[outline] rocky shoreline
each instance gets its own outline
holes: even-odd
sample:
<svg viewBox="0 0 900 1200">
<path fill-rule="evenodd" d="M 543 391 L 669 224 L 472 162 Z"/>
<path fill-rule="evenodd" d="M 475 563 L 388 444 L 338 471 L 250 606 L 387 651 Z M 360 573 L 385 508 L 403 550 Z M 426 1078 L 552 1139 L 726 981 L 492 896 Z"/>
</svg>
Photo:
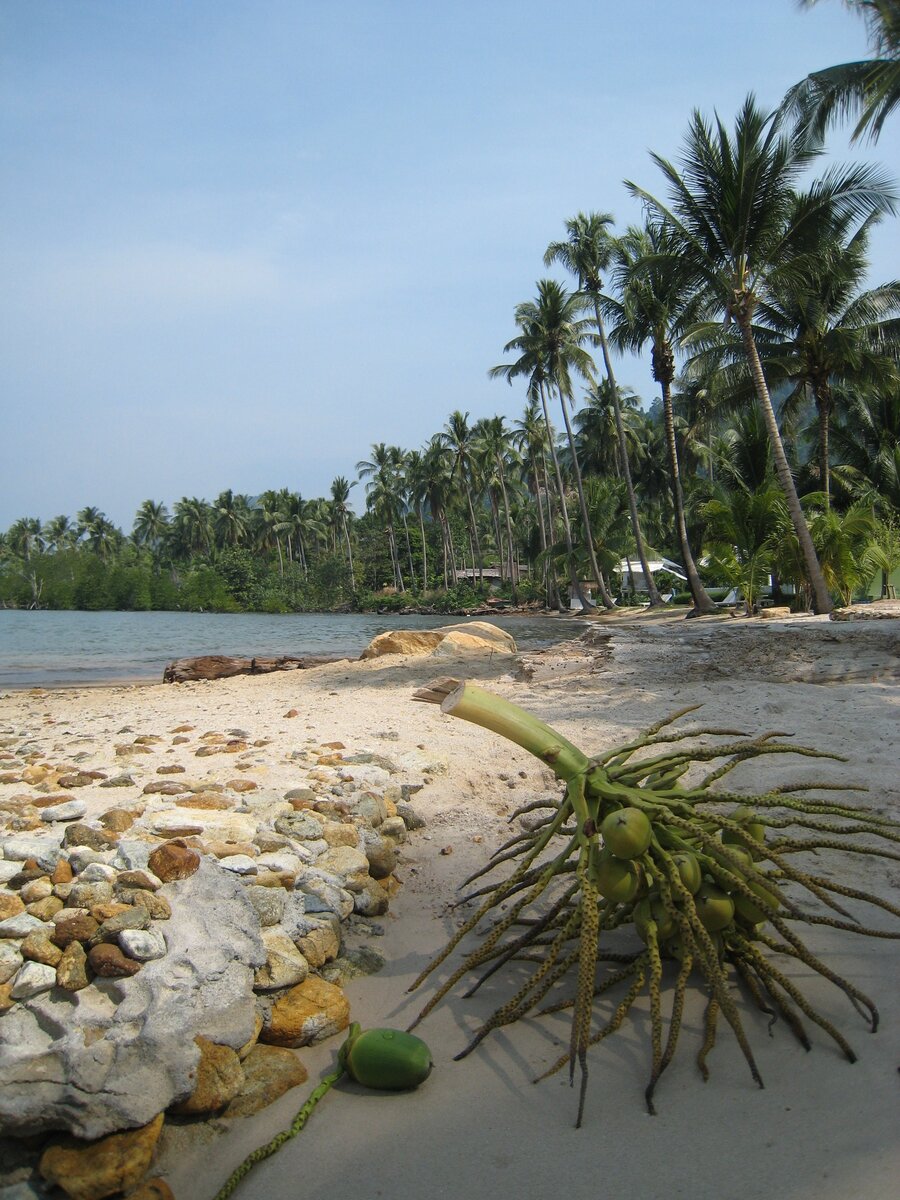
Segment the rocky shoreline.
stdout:
<svg viewBox="0 0 900 1200">
<path fill-rule="evenodd" d="M 343 982 L 384 964 L 374 944 L 397 887 L 398 850 L 423 822 L 410 802 L 428 777 L 426 756 L 395 758 L 379 750 L 309 742 L 287 754 L 293 786 L 276 790 L 258 783 L 270 741 L 241 728 L 202 731 L 183 722 L 165 731 L 118 730 L 112 764 L 87 751 L 51 758 L 26 727 L 0 734 L 0 1124 L 4 1137 L 50 1136 L 40 1153 L 39 1174 L 77 1198 L 110 1194 L 106 1171 L 95 1177 L 113 1139 L 129 1129 L 129 1152 L 115 1155 L 122 1173 L 112 1191 L 122 1191 L 146 1173 L 165 1114 L 201 1120 L 212 1115 L 247 1116 L 307 1079 L 295 1049 L 338 1034 L 350 1021 Z M 42 1195 L 18 1179 L 16 1196 Z M 82 1147 L 58 1138 L 60 1129 L 86 1142 Z"/>
</svg>

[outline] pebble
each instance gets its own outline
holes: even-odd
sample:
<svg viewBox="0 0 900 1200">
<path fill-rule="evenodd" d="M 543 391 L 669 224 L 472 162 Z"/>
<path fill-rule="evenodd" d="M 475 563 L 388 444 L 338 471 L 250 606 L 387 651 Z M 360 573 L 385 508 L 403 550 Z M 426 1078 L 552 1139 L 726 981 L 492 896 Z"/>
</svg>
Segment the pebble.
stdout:
<svg viewBox="0 0 900 1200">
<path fill-rule="evenodd" d="M 141 968 L 141 964 L 130 958 L 126 957 L 118 945 L 110 943 L 102 943 L 92 947 L 87 956 L 88 964 L 94 973 L 104 978 L 118 978 L 131 976 L 137 973 Z"/>
<path fill-rule="evenodd" d="M 26 912 L 23 912 L 0 921 L 0 938 L 25 938 L 30 934 L 39 930 L 45 930 L 51 932 L 44 921 Z"/>
<path fill-rule="evenodd" d="M 11 998 L 16 1001 L 26 1000 L 51 989 L 56 985 L 56 971 L 54 967 L 40 962 L 25 962 L 18 972 L 12 985 L 10 992 Z"/>
<path fill-rule="evenodd" d="M 151 929 L 144 930 L 136 929 L 125 929 L 118 934 L 118 942 L 123 951 L 131 958 L 140 962 L 145 962 L 164 957 L 167 951 L 166 943 L 163 935 L 159 930 Z"/>
<path fill-rule="evenodd" d="M 46 807 L 41 812 L 41 820 L 48 823 L 78 820 L 87 813 L 87 803 L 82 800 L 73 800 L 66 803 Z"/>
<path fill-rule="evenodd" d="M 87 973 L 87 954 L 80 942 L 72 940 L 63 951 L 56 968 L 57 984 L 65 990 L 71 992 L 79 991 L 88 986 L 89 981 Z"/>
<path fill-rule="evenodd" d="M 236 874 L 244 876 L 249 875 L 256 875 L 258 871 L 258 866 L 254 859 L 248 855 L 240 854 L 233 854 L 219 858 L 219 865 L 223 868 Z"/>
<path fill-rule="evenodd" d="M 0 985 L 7 982 L 16 974 L 23 962 L 22 956 L 16 945 L 9 941 L 0 941 Z"/>
</svg>

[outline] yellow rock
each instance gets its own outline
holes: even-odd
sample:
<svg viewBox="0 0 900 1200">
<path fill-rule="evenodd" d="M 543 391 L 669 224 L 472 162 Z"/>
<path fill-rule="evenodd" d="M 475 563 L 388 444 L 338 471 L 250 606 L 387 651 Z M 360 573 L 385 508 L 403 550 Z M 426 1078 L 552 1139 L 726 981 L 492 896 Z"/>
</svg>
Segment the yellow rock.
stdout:
<svg viewBox="0 0 900 1200">
<path fill-rule="evenodd" d="M 101 1200 L 105 1197 L 134 1188 L 140 1181 L 149 1167 L 165 1118 L 161 1112 L 151 1123 L 138 1129 L 112 1135 L 94 1142 L 86 1142 L 70 1139 L 47 1148 L 40 1160 L 39 1171 L 45 1180 L 58 1186 L 73 1200 Z"/>
<path fill-rule="evenodd" d="M 296 1047 L 320 1041 L 347 1028 L 349 1024 L 349 1002 L 340 988 L 317 977 L 311 976 L 293 988 L 275 1002 L 260 1038 L 262 1043 L 291 1047 Z"/>
<path fill-rule="evenodd" d="M 173 1113 L 192 1116 L 210 1114 L 224 1107 L 238 1094 L 244 1084 L 244 1076 L 238 1053 L 229 1047 L 214 1043 L 198 1035 L 194 1040 L 200 1051 L 194 1090 L 187 1099 L 170 1107 Z"/>
</svg>

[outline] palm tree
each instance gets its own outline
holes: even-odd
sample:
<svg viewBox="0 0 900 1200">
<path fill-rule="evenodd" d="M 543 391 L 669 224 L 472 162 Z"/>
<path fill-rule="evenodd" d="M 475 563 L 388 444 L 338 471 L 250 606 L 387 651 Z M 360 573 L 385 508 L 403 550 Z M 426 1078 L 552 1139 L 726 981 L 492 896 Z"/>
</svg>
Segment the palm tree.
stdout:
<svg viewBox="0 0 900 1200">
<path fill-rule="evenodd" d="M 651 157 L 667 179 L 672 202 L 668 207 L 632 182 L 626 185 L 659 218 L 670 223 L 681 248 L 681 258 L 693 268 L 696 288 L 729 319 L 737 323 L 773 450 L 776 473 L 798 539 L 816 611 L 827 614 L 833 606 L 797 494 L 753 332 L 753 318 L 766 282 L 773 280 L 791 246 L 825 213 L 845 213 L 864 218 L 893 208 L 893 194 L 885 178 L 871 167 L 833 168 L 808 191 L 804 203 L 798 204 L 792 185 L 821 151 L 799 133 L 782 134 L 776 115 L 762 113 L 750 95 L 737 116 L 733 139 L 718 116 L 713 127 L 697 111 L 693 115 L 681 156 L 681 170 L 654 153 Z"/>
<path fill-rule="evenodd" d="M 203 499 L 183 497 L 174 504 L 173 532 L 177 540 L 188 554 L 203 553 L 210 557 L 212 550 L 212 517 L 210 506 Z"/>
<path fill-rule="evenodd" d="M 761 591 L 773 569 L 780 545 L 785 536 L 786 518 L 784 497 L 771 478 L 757 488 L 736 487 L 732 490 L 719 489 L 718 496 L 703 505 L 704 515 L 709 523 L 708 533 L 713 552 L 712 559 L 714 568 L 734 586 L 741 590 L 749 616 Z"/>
<path fill-rule="evenodd" d="M 583 344 L 588 335 L 587 322 L 581 316 L 583 301 L 579 296 L 568 293 L 556 280 L 539 280 L 536 300 L 524 302 L 517 307 L 514 320 L 523 332 L 504 347 L 505 353 L 515 349 L 521 356 L 515 363 L 492 368 L 490 376 L 505 376 L 510 383 L 515 376 L 525 374 L 529 375 L 529 395 L 540 397 L 547 427 L 567 541 L 571 543 L 571 529 L 565 502 L 565 494 L 547 404 L 547 391 L 556 391 L 562 411 L 572 460 L 573 473 L 584 529 L 589 530 L 590 524 L 568 407 L 573 395 L 572 376 L 573 368 L 589 381 L 593 378 L 593 363 Z M 592 573 L 597 581 L 606 608 L 615 607 L 604 577 L 593 553 L 592 539 L 588 538 L 587 550 Z M 584 610 L 593 612 L 596 606 L 586 600 L 578 580 L 574 565 L 570 563 L 573 588 Z"/>
<path fill-rule="evenodd" d="M 650 342 L 652 373 L 661 390 L 665 436 L 674 504 L 677 536 L 696 614 L 709 615 L 717 611 L 700 578 L 688 540 L 671 390 L 675 374 L 674 345 L 696 320 L 700 312 L 698 297 L 690 292 L 686 276 L 676 255 L 671 233 L 661 223 L 648 221 L 642 229 L 632 226 L 618 244 L 615 280 L 621 301 L 607 301 L 608 310 L 617 318 L 610 339 L 621 349 L 639 352 Z"/>
<path fill-rule="evenodd" d="M 12 552 L 23 558 L 28 563 L 34 553 L 40 553 L 43 549 L 43 544 L 41 538 L 42 529 L 40 520 L 36 518 L 20 518 L 7 530 L 7 542 Z"/>
<path fill-rule="evenodd" d="M 352 514 L 348 504 L 350 488 L 357 482 L 350 484 L 344 476 L 337 476 L 331 484 L 331 510 L 334 518 L 341 530 L 347 553 L 352 589 L 355 593 L 356 587 L 353 558 L 349 527 L 349 520 Z"/>
<path fill-rule="evenodd" d="M 479 582 L 483 585 L 483 559 L 477 522 L 472 499 L 472 447 L 473 431 L 468 422 L 469 414 L 456 410 L 450 414 L 441 436 L 446 445 L 453 453 L 453 469 L 466 502 L 471 556 L 477 565 L 479 573 Z"/>
<path fill-rule="evenodd" d="M 387 533 L 394 583 L 398 591 L 405 591 L 400 566 L 394 525 L 402 506 L 400 473 L 401 457 L 398 448 L 379 443 L 372 446 L 372 459 L 358 462 L 356 468 L 360 479 L 366 478 L 370 480 L 366 485 L 367 505 L 384 524 Z"/>
<path fill-rule="evenodd" d="M 555 539 L 552 534 L 554 523 L 546 462 L 548 447 L 547 424 L 543 421 L 536 398 L 530 398 L 521 418 L 514 422 L 512 440 L 526 464 L 530 479 L 529 485 L 533 495 L 537 513 L 537 527 L 541 554 L 545 555 L 549 544 Z M 546 607 L 558 606 L 559 602 L 555 573 L 549 571 L 547 559 L 543 558 L 543 564 Z M 544 496 L 547 500 L 547 512 L 545 521 Z"/>
<path fill-rule="evenodd" d="M 550 243 L 544 255 L 545 266 L 557 261 L 578 279 L 579 292 L 593 307 L 598 337 L 614 408 L 617 435 L 623 475 L 628 493 L 633 534 L 652 606 L 663 604 L 649 568 L 631 475 L 616 381 L 603 322 L 601 304 L 603 283 L 602 276 L 612 263 L 616 244 L 609 231 L 613 219 L 610 214 L 592 213 L 579 215 L 566 221 L 567 239 Z M 574 443 L 570 443 L 574 458 Z"/>
<path fill-rule="evenodd" d="M 513 587 L 514 600 L 518 581 L 515 550 L 510 513 L 510 503 L 507 488 L 507 462 L 512 452 L 511 440 L 502 416 L 481 419 L 473 429 L 475 447 L 489 468 L 485 473 L 487 479 L 495 478 L 499 492 L 506 532 L 506 575 Z"/>
<path fill-rule="evenodd" d="M 56 551 L 72 548 L 77 538 L 77 532 L 67 515 L 61 514 L 47 522 L 43 528 L 42 537 L 47 548 Z"/>
<path fill-rule="evenodd" d="M 212 506 L 212 526 L 219 547 L 235 547 L 241 545 L 247 536 L 251 522 L 251 511 L 248 498 L 241 494 L 236 495 L 228 488 L 217 497 Z"/>
<path fill-rule="evenodd" d="M 421 502 L 427 506 L 433 520 L 437 522 L 441 537 L 444 588 L 458 582 L 452 536 L 447 512 L 452 502 L 454 486 L 454 464 L 445 439 L 441 434 L 436 434 L 427 443 L 422 453 L 421 480 L 413 483 L 413 495 L 421 495 Z"/>
<path fill-rule="evenodd" d="M 167 508 L 163 502 L 158 502 L 148 499 L 141 504 L 136 513 L 132 531 L 132 537 L 137 544 L 147 546 L 153 553 L 157 553 L 168 531 L 169 525 L 169 517 Z"/>
<path fill-rule="evenodd" d="M 789 91 L 783 103 L 784 110 L 796 116 L 800 125 L 816 138 L 821 138 L 830 124 L 849 117 L 858 117 L 851 140 L 856 142 L 865 132 L 876 142 L 886 118 L 900 101 L 900 6 L 896 0 L 844 0 L 846 7 L 859 13 L 866 24 L 872 58 L 841 64 L 811 73 Z M 800 0 L 804 7 L 812 7 L 819 0 Z"/>
<path fill-rule="evenodd" d="M 824 494 L 826 507 L 830 506 L 830 428 L 835 405 L 835 386 L 840 383 L 853 387 L 896 387 L 900 381 L 898 362 L 900 338 L 900 282 L 894 281 L 868 289 L 862 287 L 868 265 L 866 251 L 871 220 L 865 222 L 849 236 L 847 217 L 825 214 L 815 226 L 812 248 L 802 247 L 798 268 L 767 290 L 758 307 L 756 336 L 767 375 L 774 383 L 788 382 L 793 388 L 781 407 L 786 420 L 811 393 L 817 413 L 820 488 Z"/>
<path fill-rule="evenodd" d="M 871 392 L 860 391 L 846 398 L 843 405 L 844 412 L 835 426 L 833 439 L 838 462 L 832 473 L 844 494 L 856 499 L 864 499 L 889 519 L 895 519 L 900 511 L 900 391 L 893 388 Z"/>
<path fill-rule="evenodd" d="M 277 553 L 279 568 L 279 576 L 284 577 L 284 558 L 280 536 L 289 526 L 284 509 L 284 496 L 277 491 L 269 489 L 259 495 L 254 513 L 255 533 L 258 546 L 264 551 L 269 551 L 274 547 Z"/>
</svg>

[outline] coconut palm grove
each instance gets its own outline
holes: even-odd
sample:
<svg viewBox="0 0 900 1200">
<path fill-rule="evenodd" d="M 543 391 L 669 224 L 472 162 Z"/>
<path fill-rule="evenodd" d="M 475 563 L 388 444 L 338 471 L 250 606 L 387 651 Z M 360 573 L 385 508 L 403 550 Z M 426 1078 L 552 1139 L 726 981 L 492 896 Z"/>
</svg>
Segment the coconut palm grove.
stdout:
<svg viewBox="0 0 900 1200">
<path fill-rule="evenodd" d="M 484 370 L 522 396 L 518 419 L 452 411 L 418 449 L 378 443 L 332 482 L 329 496 L 307 497 L 290 489 L 144 500 L 126 532 L 94 507 L 55 516 L 23 516 L 0 536 L 0 606 L 26 608 L 226 611 L 465 610 L 492 598 L 554 610 L 674 601 L 703 614 L 734 589 L 751 610 L 763 589 L 794 609 L 824 613 L 857 599 L 893 594 L 900 563 L 900 280 L 873 278 L 868 253 L 873 226 L 897 219 L 898 186 L 887 170 L 823 160 L 830 140 L 851 128 L 853 140 L 876 139 L 900 100 L 900 5 L 894 0 L 847 0 L 867 28 L 870 59 L 828 67 L 798 82 L 778 109 L 768 111 L 750 94 L 734 116 L 689 114 L 681 145 L 650 156 L 647 185 L 626 181 L 623 188 L 642 202 L 643 224 L 619 229 L 607 203 L 561 215 L 545 246 L 534 246 L 539 273 L 530 296 L 510 296 L 510 338 Z M 618 353 L 646 354 L 659 392 L 640 397 L 616 377 Z"/>
</svg>

